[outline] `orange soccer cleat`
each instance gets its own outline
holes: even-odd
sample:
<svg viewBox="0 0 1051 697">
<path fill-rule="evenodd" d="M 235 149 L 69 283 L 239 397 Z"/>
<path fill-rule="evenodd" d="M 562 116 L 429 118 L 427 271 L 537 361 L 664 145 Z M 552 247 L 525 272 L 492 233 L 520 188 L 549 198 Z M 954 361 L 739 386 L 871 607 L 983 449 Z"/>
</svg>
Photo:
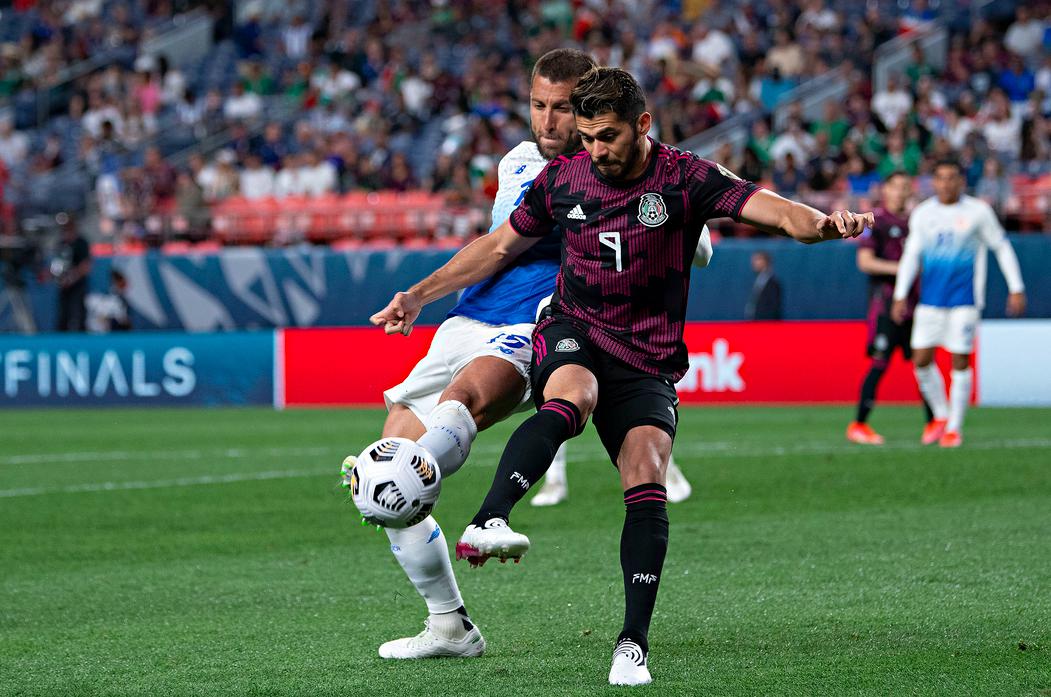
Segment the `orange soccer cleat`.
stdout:
<svg viewBox="0 0 1051 697">
<path fill-rule="evenodd" d="M 939 446 L 943 448 L 956 448 L 962 446 L 962 437 L 960 433 L 955 431 L 947 431 L 939 438 Z"/>
<path fill-rule="evenodd" d="M 856 443 L 870 445 L 882 445 L 884 442 L 884 438 L 873 430 L 868 424 L 854 421 L 849 425 L 846 432 L 846 436 L 849 441 Z"/>
<path fill-rule="evenodd" d="M 938 442 L 945 432 L 947 420 L 943 419 L 933 419 L 925 425 L 921 438 L 922 445 L 930 445 Z"/>
</svg>

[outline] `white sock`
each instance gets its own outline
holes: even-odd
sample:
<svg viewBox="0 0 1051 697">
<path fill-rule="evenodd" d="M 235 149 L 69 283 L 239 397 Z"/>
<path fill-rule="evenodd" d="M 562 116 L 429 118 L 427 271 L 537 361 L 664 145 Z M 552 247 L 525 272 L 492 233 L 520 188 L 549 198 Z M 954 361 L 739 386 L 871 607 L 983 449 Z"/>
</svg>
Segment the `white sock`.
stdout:
<svg viewBox="0 0 1051 697">
<path fill-rule="evenodd" d="M 545 475 L 546 481 L 551 482 L 559 482 L 564 484 L 567 482 L 566 469 L 567 460 L 566 443 L 563 443 L 557 450 L 550 467 Z"/>
<path fill-rule="evenodd" d="M 430 613 L 434 615 L 453 612 L 463 605 L 451 564 L 446 538 L 433 516 L 429 516 L 413 527 L 403 529 L 385 528 L 395 557 L 418 592 L 427 604 Z"/>
<path fill-rule="evenodd" d="M 936 364 L 932 362 L 924 367 L 915 367 L 915 374 L 920 391 L 926 400 L 931 409 L 935 419 L 943 420 L 948 418 L 949 410 L 944 381 L 941 373 Z"/>
<path fill-rule="evenodd" d="M 465 405 L 455 400 L 447 400 L 438 404 L 427 417 L 426 424 L 428 431 L 416 441 L 436 459 L 442 478 L 447 477 L 456 472 L 463 464 L 467 458 L 473 441 L 477 434 L 477 427 L 473 417 Z"/>
<path fill-rule="evenodd" d="M 945 430 L 949 432 L 961 432 L 965 413 L 969 405 L 972 389 L 973 378 L 971 368 L 961 370 L 952 370 L 951 375 L 949 416 Z"/>
</svg>

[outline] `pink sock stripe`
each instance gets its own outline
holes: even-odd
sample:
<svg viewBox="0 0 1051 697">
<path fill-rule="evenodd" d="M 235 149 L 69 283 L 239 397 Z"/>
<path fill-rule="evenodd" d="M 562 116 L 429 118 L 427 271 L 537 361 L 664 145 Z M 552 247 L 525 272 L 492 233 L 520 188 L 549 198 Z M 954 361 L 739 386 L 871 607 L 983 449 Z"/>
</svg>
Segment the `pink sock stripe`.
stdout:
<svg viewBox="0 0 1051 697">
<path fill-rule="evenodd" d="M 667 500 L 667 496 L 665 492 L 658 490 L 645 490 L 643 491 L 634 493 L 629 496 L 625 496 L 625 503 L 632 503 L 642 499 L 637 498 L 639 497 L 649 495 L 659 497 L 655 500 Z M 655 499 L 645 499 L 648 500 L 653 500 Z"/>
<path fill-rule="evenodd" d="M 662 497 L 654 497 L 650 496 L 652 497 L 647 497 L 630 501 L 631 502 L 625 501 L 626 505 L 630 505 L 635 504 L 646 501 L 652 501 L 667 502 L 666 496 Z"/>
<path fill-rule="evenodd" d="M 561 415 L 566 419 L 572 432 L 575 433 L 577 429 L 575 416 L 570 409 L 561 404 L 546 402 L 540 409 L 541 411 L 545 410 L 552 411 Z"/>
<path fill-rule="evenodd" d="M 566 416 L 570 420 L 570 424 L 574 435 L 579 428 L 578 419 L 576 413 L 569 407 L 560 403 L 550 402 L 548 404 L 552 407 L 557 409 Z"/>
</svg>

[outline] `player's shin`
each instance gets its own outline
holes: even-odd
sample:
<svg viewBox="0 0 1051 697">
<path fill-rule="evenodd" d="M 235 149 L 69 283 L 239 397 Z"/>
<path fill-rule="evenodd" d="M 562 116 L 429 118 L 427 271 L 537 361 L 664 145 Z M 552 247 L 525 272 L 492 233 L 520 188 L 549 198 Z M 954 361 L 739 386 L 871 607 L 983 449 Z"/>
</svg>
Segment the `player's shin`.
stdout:
<svg viewBox="0 0 1051 697">
<path fill-rule="evenodd" d="M 580 412 L 574 404 L 566 400 L 556 398 L 548 401 L 539 408 L 537 413 L 522 423 L 510 438 L 503 453 L 492 485 L 478 513 L 472 521 L 473 525 L 482 526 L 491 518 L 508 518 L 512 508 L 547 471 L 558 449 L 565 441 L 581 432 L 583 425 Z"/>
<path fill-rule="evenodd" d="M 861 393 L 857 409 L 856 422 L 865 424 L 875 402 L 877 389 L 887 367 L 887 360 L 874 359 L 867 374 L 862 384 Z"/>
<path fill-rule="evenodd" d="M 427 417 L 426 423 L 427 431 L 416 442 L 432 454 L 437 463 L 442 477 L 447 477 L 456 472 L 466 460 L 472 443 L 477 434 L 477 426 L 468 408 L 460 402 L 453 400 L 447 400 L 438 404 Z"/>
<path fill-rule="evenodd" d="M 959 433 L 962 429 L 965 414 L 968 407 L 971 395 L 973 379 L 971 368 L 960 370 L 951 370 L 951 376 L 949 418 L 946 427 L 946 432 Z"/>
<path fill-rule="evenodd" d="M 405 529 L 385 528 L 391 544 L 392 552 L 417 591 L 427 604 L 431 617 L 431 630 L 447 638 L 457 638 L 467 630 L 456 611 L 463 609 L 463 603 L 452 568 L 446 538 L 433 516 L 429 516 L 417 525 Z"/>
<path fill-rule="evenodd" d="M 654 483 L 647 483 L 628 489 L 624 494 L 626 510 L 620 550 L 625 592 L 625 612 L 623 629 L 617 642 L 626 639 L 636 642 L 644 652 L 648 651 L 648 633 L 668 544 L 669 522 L 667 511 L 665 486 Z"/>
<path fill-rule="evenodd" d="M 943 420 L 948 418 L 949 409 L 944 380 L 940 371 L 936 364 L 932 362 L 926 366 L 915 366 L 915 373 L 920 391 L 930 408 L 935 419 Z"/>
</svg>

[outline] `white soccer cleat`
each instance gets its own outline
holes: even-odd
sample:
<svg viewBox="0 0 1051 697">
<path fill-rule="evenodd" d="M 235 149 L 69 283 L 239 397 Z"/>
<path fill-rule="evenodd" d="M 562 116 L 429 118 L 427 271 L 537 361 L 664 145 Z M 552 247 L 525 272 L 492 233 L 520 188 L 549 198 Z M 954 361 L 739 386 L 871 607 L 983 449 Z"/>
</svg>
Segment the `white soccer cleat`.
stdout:
<svg viewBox="0 0 1051 697">
<path fill-rule="evenodd" d="M 623 639 L 617 645 L 613 654 L 613 659 L 608 681 L 612 685 L 624 685 L 631 686 L 648 684 L 653 681 L 647 666 L 647 655 L 637 643 L 629 639 Z"/>
<path fill-rule="evenodd" d="M 540 489 L 530 501 L 531 506 L 543 507 L 556 505 L 566 500 L 568 496 L 568 484 L 563 480 L 552 479 L 546 480 Z"/>
<path fill-rule="evenodd" d="M 666 489 L 668 502 L 679 503 L 689 498 L 692 493 L 692 487 L 678 466 L 674 463 L 669 463 L 666 479 Z"/>
<path fill-rule="evenodd" d="M 481 566 L 490 558 L 499 558 L 502 563 L 510 559 L 518 563 L 523 555 L 529 550 L 530 542 L 527 536 L 513 531 L 502 518 L 491 518 L 481 527 L 472 524 L 468 526 L 456 545 L 456 560 L 466 559 L 471 566 Z"/>
<path fill-rule="evenodd" d="M 478 657 L 484 653 L 487 644 L 476 626 L 471 626 L 463 638 L 455 640 L 440 637 L 430 629 L 430 619 L 425 622 L 425 629 L 416 636 L 389 641 L 379 647 L 379 656 L 388 659 L 415 659 L 445 657 Z"/>
</svg>

